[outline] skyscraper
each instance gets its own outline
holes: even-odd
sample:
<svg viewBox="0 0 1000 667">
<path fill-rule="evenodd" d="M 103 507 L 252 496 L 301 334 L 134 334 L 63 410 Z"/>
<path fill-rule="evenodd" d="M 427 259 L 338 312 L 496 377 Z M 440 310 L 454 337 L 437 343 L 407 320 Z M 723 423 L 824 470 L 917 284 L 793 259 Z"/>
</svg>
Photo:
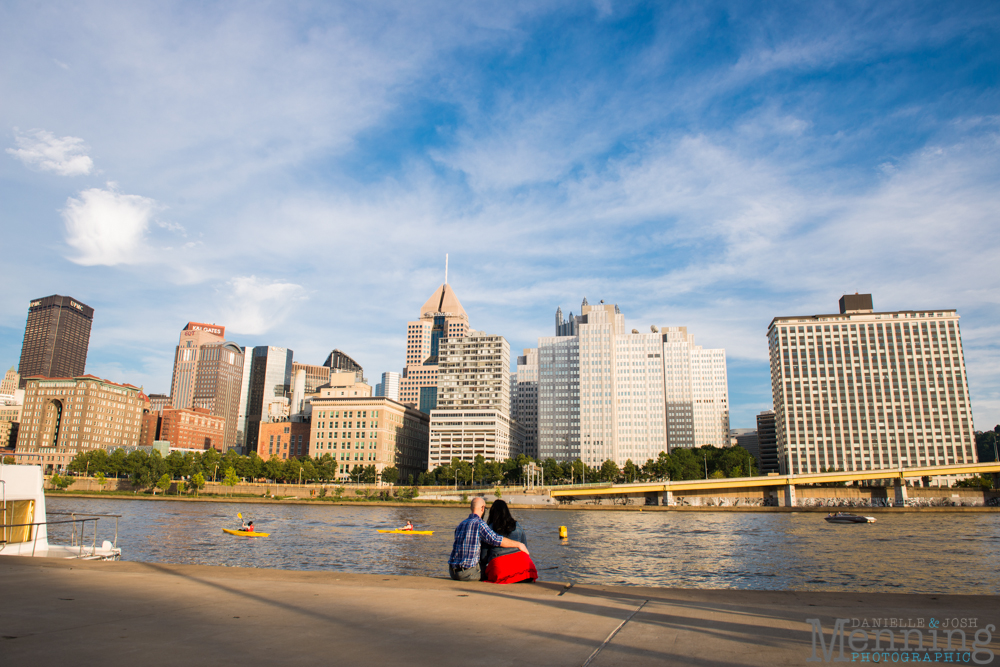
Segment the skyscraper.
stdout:
<svg viewBox="0 0 1000 667">
<path fill-rule="evenodd" d="M 599 465 L 605 460 L 642 462 L 674 447 L 691 447 L 706 444 L 724 446 L 728 444 L 728 397 L 724 350 L 702 350 L 682 326 L 660 330 L 655 326 L 647 333 L 626 329 L 622 313 L 617 305 L 603 304 L 591 305 L 584 299 L 581 315 L 564 322 L 559 312 L 556 319 L 556 336 L 540 338 L 537 353 L 538 376 L 537 425 L 538 458 L 563 461 L 580 458 L 589 465 Z M 526 351 L 522 358 L 526 373 L 531 366 L 531 349 Z"/>
<path fill-rule="evenodd" d="M 50 377 L 74 377 L 84 375 L 94 310 L 88 306 L 70 297 L 53 295 L 30 302 L 18 371 L 20 375 L 19 387 L 24 388 L 30 376 Z"/>
<path fill-rule="evenodd" d="M 517 455 L 520 450 L 521 436 L 516 423 L 510 419 L 510 355 L 508 342 L 502 337 L 474 331 L 463 337 L 452 337 L 440 340 L 437 407 L 430 412 L 430 443 L 428 463 L 429 471 L 456 458 L 471 462 L 480 454 L 488 461 L 503 460 Z"/>
<path fill-rule="evenodd" d="M 278 421 L 288 416 L 290 407 L 291 378 L 293 351 L 289 349 L 269 346 L 256 346 L 252 352 L 253 356 L 248 387 L 247 424 L 246 445 L 247 451 L 257 450 L 260 422 Z"/>
<path fill-rule="evenodd" d="M 973 420 L 957 313 L 952 309 L 875 312 L 870 294 L 855 294 L 842 297 L 839 313 L 808 316 L 777 317 L 768 325 L 768 337 L 777 449 L 782 472 L 798 474 L 833 469 L 866 470 L 976 462 Z"/>
<path fill-rule="evenodd" d="M 382 396 L 399 401 L 400 378 L 400 374 L 393 372 L 383 372 L 381 381 L 377 386 L 375 396 Z"/>
<path fill-rule="evenodd" d="M 225 340 L 225 327 L 213 324 L 189 322 L 181 332 L 176 352 L 171 392 L 171 404 L 174 408 L 191 410 L 197 408 L 208 410 L 209 414 L 226 419 L 222 444 L 223 451 L 238 444 L 240 404 L 244 361 L 244 349 L 233 343 Z"/>
<path fill-rule="evenodd" d="M 538 398 L 539 384 L 538 349 L 525 349 L 523 354 L 517 358 L 517 371 L 511 376 L 511 416 L 518 423 L 523 437 L 522 448 L 523 453 L 534 458 L 538 458 Z"/>
<path fill-rule="evenodd" d="M 439 287 L 421 308 L 419 320 L 408 322 L 406 363 L 400 385 L 400 402 L 417 408 L 427 414 L 437 406 L 439 347 L 442 341 L 452 338 L 465 336 L 469 330 L 467 314 L 449 285 L 445 283 Z"/>
<path fill-rule="evenodd" d="M 367 383 L 367 381 L 364 377 L 364 372 L 362 366 L 352 358 L 338 349 L 334 349 L 323 364 L 325 367 L 329 368 L 331 373 L 346 372 L 355 372 L 357 382 Z"/>
</svg>

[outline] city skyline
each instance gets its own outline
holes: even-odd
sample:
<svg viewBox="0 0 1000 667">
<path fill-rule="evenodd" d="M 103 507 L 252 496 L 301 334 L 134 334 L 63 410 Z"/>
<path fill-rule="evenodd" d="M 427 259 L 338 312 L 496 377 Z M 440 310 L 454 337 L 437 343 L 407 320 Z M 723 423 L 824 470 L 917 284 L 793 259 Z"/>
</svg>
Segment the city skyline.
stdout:
<svg viewBox="0 0 1000 667">
<path fill-rule="evenodd" d="M 581 296 L 602 297 L 621 306 L 628 327 L 687 326 L 705 347 L 726 349 L 732 427 L 751 427 L 758 411 L 772 408 L 766 330 L 773 316 L 825 312 L 842 294 L 877 293 L 880 310 L 955 309 L 959 312 L 976 429 L 1000 423 L 1000 273 L 991 269 L 998 247 L 997 50 L 1000 10 L 988 2 L 947 8 L 931 4 L 818 5 L 787 11 L 766 6 L 479 4 L 448 12 L 439 7 L 394 7 L 388 17 L 375 6 L 209 9 L 140 5 L 113 11 L 99 3 L 49 11 L 42 5 L 9 5 L 2 10 L 0 53 L 10 65 L 0 129 L 0 222 L 11 247 L 29 250 L 5 256 L 7 287 L 0 296 L 0 367 L 17 365 L 29 300 L 48 294 L 70 294 L 95 309 L 86 373 L 168 393 L 177 331 L 186 321 L 218 322 L 238 345 L 292 348 L 298 361 L 318 365 L 333 347 L 348 351 L 375 381 L 383 371 L 399 372 L 406 353 L 405 324 L 443 278 L 445 252 L 450 254 L 450 278 L 475 329 L 504 336 L 514 351 L 533 347 L 549 330 L 553 308 L 574 309 Z"/>
</svg>

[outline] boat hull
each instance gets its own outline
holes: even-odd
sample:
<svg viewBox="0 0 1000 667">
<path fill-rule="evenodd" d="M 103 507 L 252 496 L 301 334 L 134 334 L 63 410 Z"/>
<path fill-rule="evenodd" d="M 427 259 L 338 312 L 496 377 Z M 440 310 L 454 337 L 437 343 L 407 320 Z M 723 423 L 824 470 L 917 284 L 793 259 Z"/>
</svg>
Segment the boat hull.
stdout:
<svg viewBox="0 0 1000 667">
<path fill-rule="evenodd" d="M 397 529 L 393 530 L 376 530 L 380 533 L 397 534 L 404 534 L 427 535 L 433 535 L 434 531 L 426 531 L 408 530 Z"/>
<path fill-rule="evenodd" d="M 255 537 L 264 537 L 269 536 L 270 533 L 244 531 L 236 529 L 223 529 L 223 532 L 229 534 L 238 536 Z"/>
</svg>

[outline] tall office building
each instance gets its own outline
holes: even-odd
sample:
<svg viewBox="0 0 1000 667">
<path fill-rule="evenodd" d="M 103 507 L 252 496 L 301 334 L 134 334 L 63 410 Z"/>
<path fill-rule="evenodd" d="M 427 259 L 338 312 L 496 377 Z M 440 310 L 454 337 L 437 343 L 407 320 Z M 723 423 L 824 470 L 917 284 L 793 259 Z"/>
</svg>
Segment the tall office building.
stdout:
<svg viewBox="0 0 1000 667">
<path fill-rule="evenodd" d="M 854 294 L 840 299 L 840 313 L 808 316 L 775 317 L 769 325 L 768 336 L 777 446 L 782 471 L 796 474 L 829 470 L 871 470 L 976 462 L 976 454 L 972 415 L 958 317 L 956 310 L 874 311 L 871 294 Z"/>
<path fill-rule="evenodd" d="M 279 421 L 288 417 L 291 403 L 291 380 L 293 351 L 289 349 L 269 346 L 257 346 L 252 349 L 252 361 L 248 389 L 246 446 L 247 451 L 258 450 L 259 427 L 261 422 Z"/>
<path fill-rule="evenodd" d="M 628 332 L 619 307 L 602 302 L 592 306 L 584 299 L 581 315 L 572 318 L 572 327 L 557 314 L 556 333 L 568 334 L 538 339 L 538 458 L 562 461 L 579 458 L 592 467 L 606 460 L 643 462 L 670 448 L 728 444 L 728 396 L 724 350 L 702 350 L 683 327 Z"/>
<path fill-rule="evenodd" d="M 13 396 L 15 391 L 19 388 L 19 382 L 20 376 L 12 366 L 5 374 L 2 380 L 0 380 L 0 396 Z"/>
<path fill-rule="evenodd" d="M 523 439 L 522 452 L 527 455 L 537 459 L 538 455 L 538 402 L 539 380 L 538 349 L 525 349 L 523 354 L 517 358 L 517 371 L 511 376 L 511 416 L 518 424 L 521 430 Z"/>
<path fill-rule="evenodd" d="M 367 383 L 362 366 L 352 358 L 338 349 L 334 349 L 322 365 L 330 369 L 330 373 L 351 372 L 355 373 L 357 382 L 363 383 Z"/>
<path fill-rule="evenodd" d="M 53 295 L 30 302 L 18 371 L 20 375 L 19 387 L 24 388 L 29 377 L 73 377 L 84 375 L 94 310 L 88 306 L 70 297 Z"/>
<path fill-rule="evenodd" d="M 503 460 L 517 455 L 520 450 L 521 434 L 510 414 L 510 351 L 508 342 L 502 337 L 474 331 L 465 336 L 441 339 L 438 347 L 439 367 L 437 407 L 430 411 L 430 445 L 428 463 L 429 471 L 455 458 L 472 462 L 480 454 L 488 461 Z"/>
<path fill-rule="evenodd" d="M 375 395 L 390 398 L 397 401 L 399 400 L 400 380 L 400 374 L 393 372 L 384 372 L 381 377 L 381 382 L 377 384 Z"/>
<path fill-rule="evenodd" d="M 775 430 L 775 414 L 773 410 L 760 412 L 756 417 L 759 454 L 758 458 L 760 473 L 764 475 L 771 473 L 779 474 L 781 470 L 779 462 L 777 442 Z"/>
<path fill-rule="evenodd" d="M 461 304 L 449 285 L 445 283 L 439 287 L 421 308 L 419 320 L 408 322 L 406 363 L 400 383 L 400 402 L 416 407 L 427 415 L 437 406 L 438 386 L 438 366 L 441 343 L 447 339 L 464 337 L 469 331 L 468 317 Z"/>
<path fill-rule="evenodd" d="M 238 445 L 240 403 L 244 363 L 244 349 L 233 343 L 225 340 L 225 327 L 219 325 L 190 322 L 181 331 L 178 345 L 175 351 L 175 360 L 171 391 L 171 406 L 177 409 L 205 409 L 212 415 L 225 419 L 225 428 L 222 442 L 224 450 Z"/>
</svg>

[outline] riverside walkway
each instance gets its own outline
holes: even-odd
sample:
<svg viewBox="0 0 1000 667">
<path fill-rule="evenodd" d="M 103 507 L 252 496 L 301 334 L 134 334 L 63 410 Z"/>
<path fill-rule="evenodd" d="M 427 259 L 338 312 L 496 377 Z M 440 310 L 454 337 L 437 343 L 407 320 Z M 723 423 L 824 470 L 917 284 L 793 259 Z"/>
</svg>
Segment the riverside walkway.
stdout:
<svg viewBox="0 0 1000 667">
<path fill-rule="evenodd" d="M 392 665 L 419 666 L 518 665 L 804 665 L 813 652 L 813 632 L 807 619 L 820 619 L 828 645 L 836 618 L 924 623 L 923 640 L 928 647 L 934 619 L 972 619 L 979 629 L 1000 622 L 1000 605 L 996 596 L 911 595 L 666 589 L 541 583 L 501 586 L 430 578 L 119 562 L 110 563 L 3 557 L 0 562 L 0 663 L 7 666 L 48 664 L 121 665 Z M 976 657 L 1000 663 L 983 651 L 1000 652 L 993 630 L 990 642 Z M 949 662 L 976 665 L 969 656 Z M 897 650 L 902 647 L 902 633 L 895 628 Z M 976 630 L 967 629 L 970 652 Z"/>
</svg>

